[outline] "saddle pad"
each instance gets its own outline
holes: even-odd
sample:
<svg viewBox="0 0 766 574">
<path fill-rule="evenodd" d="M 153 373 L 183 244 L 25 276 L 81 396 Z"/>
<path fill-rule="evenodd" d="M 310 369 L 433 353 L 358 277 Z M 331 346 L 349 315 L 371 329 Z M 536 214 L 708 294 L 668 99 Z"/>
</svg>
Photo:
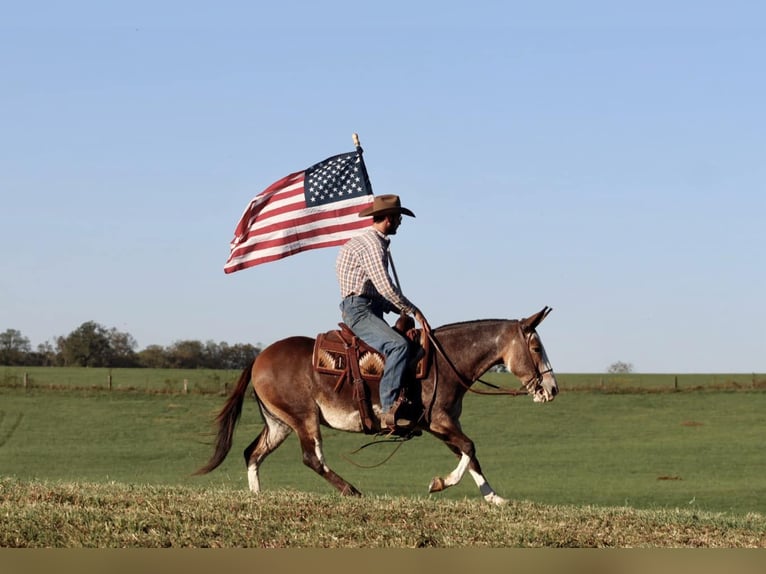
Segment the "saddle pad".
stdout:
<svg viewBox="0 0 766 574">
<path fill-rule="evenodd" d="M 341 375 L 349 369 L 347 350 L 348 343 L 343 339 L 338 329 L 317 335 L 313 353 L 313 365 L 315 370 L 326 374 Z M 384 357 L 357 338 L 357 343 L 359 347 L 359 365 L 361 375 L 368 380 L 379 380 L 382 375 L 384 366 Z"/>
<path fill-rule="evenodd" d="M 333 330 L 317 335 L 314 346 L 312 359 L 314 369 L 321 373 L 340 376 L 349 370 L 349 358 L 348 349 L 355 341 L 359 349 L 359 365 L 361 374 L 367 381 L 378 381 L 382 375 L 385 363 L 384 356 L 358 338 L 356 338 L 347 326 L 341 323 L 341 329 Z M 417 378 L 423 378 L 426 373 L 428 357 L 427 351 L 419 362 L 416 370 Z M 419 331 L 408 332 L 408 338 L 412 340 L 418 340 Z"/>
</svg>

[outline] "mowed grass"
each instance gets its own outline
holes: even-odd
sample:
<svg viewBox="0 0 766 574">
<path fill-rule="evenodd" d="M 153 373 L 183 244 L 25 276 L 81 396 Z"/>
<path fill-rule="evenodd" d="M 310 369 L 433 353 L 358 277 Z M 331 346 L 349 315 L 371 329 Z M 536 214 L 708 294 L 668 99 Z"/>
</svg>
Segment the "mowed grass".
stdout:
<svg viewBox="0 0 766 574">
<path fill-rule="evenodd" d="M 462 421 L 465 432 L 474 439 L 485 474 L 498 493 L 512 500 L 539 504 L 721 512 L 744 516 L 750 513 L 766 514 L 766 461 L 763 454 L 766 393 L 759 390 L 709 390 L 705 391 L 637 393 L 563 392 L 552 404 L 536 405 L 527 398 L 467 396 Z M 210 456 L 211 420 L 224 401 L 223 395 L 151 393 L 132 391 L 27 389 L 0 387 L 0 476 L 30 482 L 128 484 L 242 490 L 247 488 L 242 451 L 262 427 L 255 402 L 248 397 L 231 454 L 220 468 L 207 476 L 191 476 Z M 446 476 L 458 462 L 440 442 L 426 434 L 403 444 L 394 452 L 395 445 L 379 444 L 353 454 L 372 437 L 324 429 L 327 464 L 367 495 L 483 502 L 473 481 L 467 474 L 462 483 L 442 493 L 428 495 L 427 486 L 434 475 Z M 297 442 L 293 436 L 263 463 L 262 487 L 269 492 L 284 489 L 324 495 L 336 493 L 327 483 L 302 464 Z"/>
<path fill-rule="evenodd" d="M 742 516 L 684 510 L 644 510 L 582 506 L 558 506 L 512 501 L 498 508 L 468 500 L 445 500 L 382 496 L 354 498 L 281 489 L 252 496 L 241 490 L 139 485 L 79 483 L 39 483 L 0 479 L 0 547 L 91 548 L 386 548 L 499 548 L 554 547 L 583 548 L 753 548 L 766 546 L 766 519 L 761 515 Z M 477 567 L 476 558 L 452 555 L 437 571 L 455 570 L 455 557 L 470 569 Z M 720 572 L 736 571 L 729 555 Z M 387 554 L 385 558 L 402 568 L 401 556 Z M 130 571 L 123 560 L 131 555 L 121 554 L 117 559 L 124 572 Z M 503 570 L 507 570 L 509 556 L 502 555 Z M 199 567 L 199 553 L 194 555 L 195 572 Z M 572 554 L 563 559 L 571 570 Z M 284 567 L 284 555 L 280 554 L 278 567 Z M 146 564 L 129 569 L 146 571 Z M 429 555 L 429 564 L 432 568 L 434 555 Z M 221 567 L 217 557 L 213 569 Z M 315 568 L 316 562 L 303 567 Z"/>
</svg>

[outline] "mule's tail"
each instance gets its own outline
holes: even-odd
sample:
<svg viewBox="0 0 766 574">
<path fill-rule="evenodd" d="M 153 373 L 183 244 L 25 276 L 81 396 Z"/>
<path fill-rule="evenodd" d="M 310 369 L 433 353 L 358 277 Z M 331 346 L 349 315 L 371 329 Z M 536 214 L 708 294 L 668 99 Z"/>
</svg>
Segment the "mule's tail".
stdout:
<svg viewBox="0 0 766 574">
<path fill-rule="evenodd" d="M 197 475 L 209 473 L 222 463 L 231 449 L 234 431 L 241 414 L 244 397 L 250 382 L 252 369 L 255 359 L 243 370 L 235 387 L 228 398 L 224 406 L 215 419 L 218 427 L 215 450 L 209 461 L 193 474 Z"/>
</svg>

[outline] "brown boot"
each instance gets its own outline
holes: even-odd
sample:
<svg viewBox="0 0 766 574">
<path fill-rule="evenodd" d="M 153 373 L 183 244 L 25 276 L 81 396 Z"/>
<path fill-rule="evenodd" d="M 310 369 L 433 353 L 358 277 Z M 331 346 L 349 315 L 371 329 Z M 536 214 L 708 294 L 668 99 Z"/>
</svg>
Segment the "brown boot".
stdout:
<svg viewBox="0 0 766 574">
<path fill-rule="evenodd" d="M 413 421 L 396 414 L 397 405 L 394 405 L 389 411 L 381 415 L 381 426 L 382 430 L 391 432 L 408 428 L 413 425 Z"/>
<path fill-rule="evenodd" d="M 388 412 L 381 414 L 381 432 L 387 434 L 394 434 L 400 436 L 405 436 L 413 434 L 418 435 L 422 433 L 415 429 L 416 422 L 411 419 L 408 413 L 399 411 L 407 411 L 401 408 L 405 400 L 403 392 Z"/>
</svg>

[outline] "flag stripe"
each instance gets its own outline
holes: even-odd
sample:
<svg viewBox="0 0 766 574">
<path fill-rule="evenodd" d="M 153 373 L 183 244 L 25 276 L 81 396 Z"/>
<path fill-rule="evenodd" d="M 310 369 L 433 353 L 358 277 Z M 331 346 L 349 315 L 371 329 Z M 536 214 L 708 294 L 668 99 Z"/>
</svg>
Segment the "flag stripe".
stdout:
<svg viewBox="0 0 766 574">
<path fill-rule="evenodd" d="M 273 261 L 307 250 L 340 245 L 369 224 L 369 219 L 357 217 L 359 212 L 372 203 L 373 198 L 360 153 L 334 156 L 303 171 L 291 174 L 272 184 L 252 200 L 241 217 L 230 245 L 230 254 L 224 268 L 227 274 L 256 265 Z"/>
<path fill-rule="evenodd" d="M 230 273 L 248 268 L 253 266 L 278 260 L 300 252 L 298 251 L 293 252 L 280 250 L 267 255 L 260 255 L 249 258 L 244 258 L 228 264 L 225 268 L 226 273 Z M 347 237 L 341 237 L 340 239 L 332 240 L 323 243 L 304 246 L 300 251 L 306 251 L 314 249 L 341 245 L 347 241 L 353 234 L 351 234 Z"/>
<path fill-rule="evenodd" d="M 226 269 L 228 273 L 259 264 L 277 260 L 307 250 L 341 245 L 358 233 L 359 230 L 369 226 L 369 222 L 360 221 L 357 227 L 351 228 L 347 227 L 342 231 L 335 232 L 330 236 L 316 236 L 296 242 L 291 242 L 284 245 L 265 249 L 259 249 L 244 253 L 231 260 Z"/>
<path fill-rule="evenodd" d="M 294 207 L 283 208 L 291 202 L 304 203 L 302 176 L 299 182 L 292 183 L 287 187 L 283 189 L 270 192 L 265 191 L 254 199 L 245 211 L 236 230 L 237 240 L 263 221 L 276 216 L 285 211 L 291 211 Z"/>
<path fill-rule="evenodd" d="M 259 236 L 258 240 L 238 246 L 233 252 L 233 256 L 237 257 L 255 250 L 263 250 L 278 246 L 285 246 L 302 241 L 306 239 L 327 234 L 342 232 L 346 230 L 355 230 L 369 226 L 369 222 L 358 218 L 355 213 L 342 218 L 334 218 L 322 224 L 308 223 L 299 227 L 291 227 L 276 229 L 269 233 Z"/>
<path fill-rule="evenodd" d="M 256 243 L 260 244 L 269 240 L 276 236 L 284 235 L 286 230 L 293 229 L 299 232 L 305 229 L 323 228 L 327 225 L 328 230 L 333 228 L 327 224 L 343 222 L 350 224 L 355 221 L 359 221 L 358 214 L 361 208 L 358 201 L 348 200 L 349 204 L 342 208 L 336 208 L 331 211 L 319 211 L 315 213 L 310 209 L 304 209 L 296 208 L 287 213 L 287 217 L 273 218 L 252 227 L 235 248 L 235 253 L 241 248 Z M 291 212 L 302 212 L 306 215 L 288 217 Z M 367 205 L 368 201 L 364 200 L 362 207 Z"/>
</svg>

